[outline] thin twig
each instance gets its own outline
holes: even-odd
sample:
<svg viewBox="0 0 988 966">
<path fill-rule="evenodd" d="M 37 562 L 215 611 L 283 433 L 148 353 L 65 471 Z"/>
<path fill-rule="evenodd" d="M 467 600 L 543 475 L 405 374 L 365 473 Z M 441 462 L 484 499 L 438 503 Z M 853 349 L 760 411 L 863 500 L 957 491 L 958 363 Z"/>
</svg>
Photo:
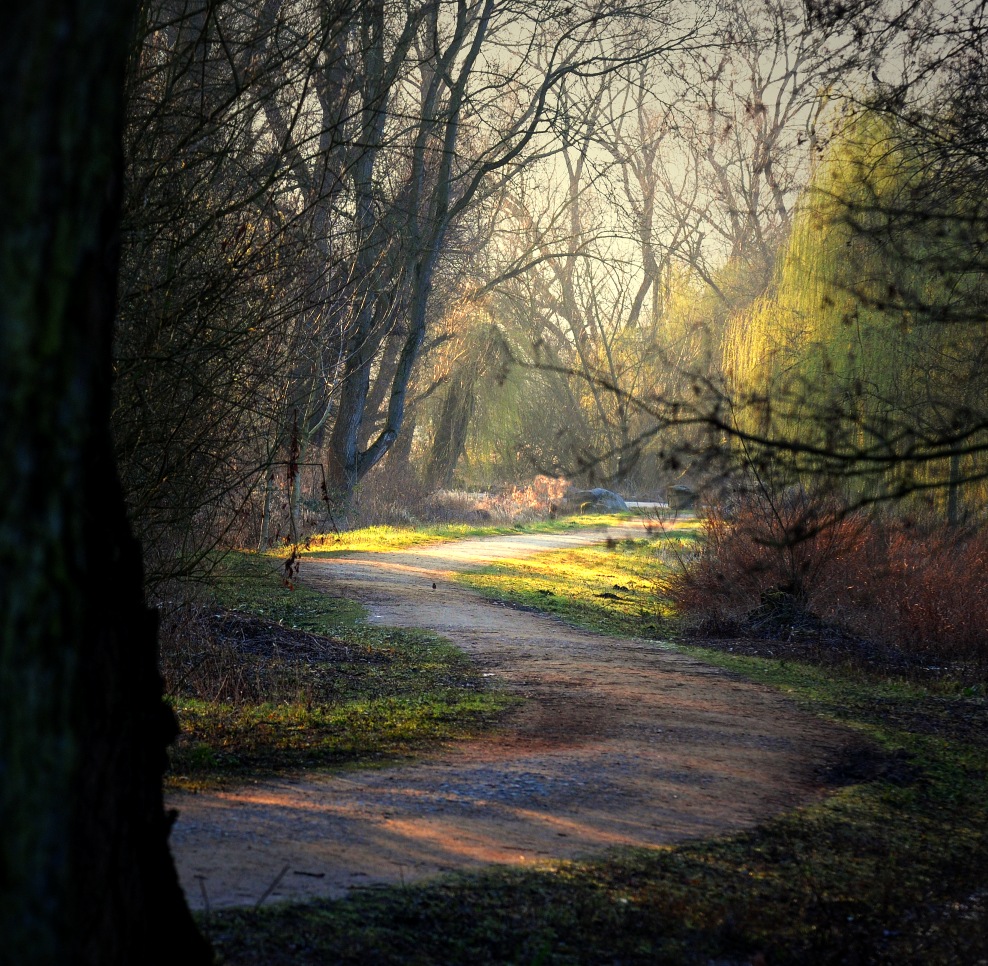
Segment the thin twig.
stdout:
<svg viewBox="0 0 988 966">
<path fill-rule="evenodd" d="M 205 883 L 206 876 L 202 875 L 196 875 L 195 877 L 198 881 L 204 904 L 205 922 L 205 926 L 204 931 L 208 940 L 209 934 L 208 924 L 211 916 L 211 907 Z"/>
<path fill-rule="evenodd" d="M 254 908 L 259 908 L 266 899 L 271 895 L 287 872 L 291 866 L 285 865 L 258 900 Z"/>
</svg>

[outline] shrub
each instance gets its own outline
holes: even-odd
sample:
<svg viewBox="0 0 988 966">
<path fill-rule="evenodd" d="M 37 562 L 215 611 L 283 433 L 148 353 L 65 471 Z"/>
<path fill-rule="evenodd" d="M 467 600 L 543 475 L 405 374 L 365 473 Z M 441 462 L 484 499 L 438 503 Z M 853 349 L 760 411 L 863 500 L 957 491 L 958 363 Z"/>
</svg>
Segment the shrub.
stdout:
<svg viewBox="0 0 988 966">
<path fill-rule="evenodd" d="M 160 632 L 160 667 L 167 693 L 171 698 L 185 697 L 240 706 L 268 702 L 310 702 L 318 689 L 314 660 L 339 659 L 340 652 L 349 657 L 347 647 L 332 639 L 286 629 L 276 622 L 196 603 L 186 603 L 163 609 Z"/>
<path fill-rule="evenodd" d="M 358 521 L 362 527 L 373 524 L 408 525 L 416 522 L 451 524 L 459 523 L 507 526 L 543 520 L 552 517 L 568 486 L 566 481 L 539 475 L 527 484 L 501 487 L 490 492 L 471 493 L 460 491 L 440 490 L 427 494 L 414 487 L 407 488 L 399 499 L 380 489 L 361 494 Z"/>
<path fill-rule="evenodd" d="M 792 489 L 773 499 L 764 493 L 746 494 L 728 509 L 710 509 L 706 515 L 705 548 L 671 582 L 669 594 L 682 612 L 719 621 L 742 619 L 768 597 L 786 598 L 795 610 L 815 611 L 824 599 L 834 594 L 848 560 L 860 547 L 864 522 L 858 517 L 847 514 L 841 504 L 832 498 L 813 498 L 801 489 Z"/>
<path fill-rule="evenodd" d="M 982 531 L 954 530 L 931 531 L 912 525 L 871 525 L 865 546 L 851 562 L 855 568 L 847 574 L 848 587 L 842 602 L 844 620 L 850 628 L 868 637 L 893 642 L 913 652 L 935 659 L 972 661 L 988 668 L 988 534 Z"/>
<path fill-rule="evenodd" d="M 915 663 L 949 665 L 956 662 L 988 668 L 988 534 L 978 530 L 938 529 L 912 522 L 848 512 L 838 501 L 793 491 L 774 498 L 763 494 L 748 496 L 730 512 L 714 512 L 708 517 L 704 550 L 672 578 L 667 592 L 682 614 L 710 629 L 755 636 L 769 623 L 777 636 L 780 620 L 796 631 L 817 623 L 909 655 Z"/>
</svg>

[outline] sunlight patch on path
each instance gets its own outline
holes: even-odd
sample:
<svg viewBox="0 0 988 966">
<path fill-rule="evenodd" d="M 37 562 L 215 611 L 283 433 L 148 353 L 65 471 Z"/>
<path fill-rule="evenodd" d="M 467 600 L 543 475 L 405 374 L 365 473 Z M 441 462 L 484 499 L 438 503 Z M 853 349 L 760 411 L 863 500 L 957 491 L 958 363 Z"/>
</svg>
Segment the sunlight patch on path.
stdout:
<svg viewBox="0 0 988 966">
<path fill-rule="evenodd" d="M 406 883 L 447 871 L 480 868 L 491 862 L 529 866 L 594 854 L 615 845 L 665 846 L 688 839 L 739 830 L 822 793 L 818 775 L 835 756 L 843 734 L 797 712 L 778 693 L 744 682 L 690 658 L 641 641 L 609 638 L 572 628 L 560 620 L 488 602 L 449 579 L 450 573 L 492 561 L 603 540 L 604 535 L 580 533 L 483 538 L 401 552 L 352 555 L 304 563 L 308 585 L 365 602 L 375 623 L 431 629 L 453 640 L 498 684 L 525 699 L 497 735 L 444 747 L 428 760 L 389 768 L 284 778 L 222 793 L 170 796 L 180 812 L 172 840 L 183 888 L 194 907 L 253 904 L 270 889 L 269 901 L 342 895 L 353 887 Z"/>
</svg>

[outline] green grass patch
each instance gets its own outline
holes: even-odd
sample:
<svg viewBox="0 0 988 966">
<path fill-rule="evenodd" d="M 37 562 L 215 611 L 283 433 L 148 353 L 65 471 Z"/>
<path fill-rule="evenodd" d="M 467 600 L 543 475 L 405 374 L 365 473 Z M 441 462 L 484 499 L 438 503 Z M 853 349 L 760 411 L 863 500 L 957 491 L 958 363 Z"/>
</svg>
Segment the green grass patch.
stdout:
<svg viewBox="0 0 988 966">
<path fill-rule="evenodd" d="M 310 631 L 314 633 L 332 635 L 361 626 L 365 613 L 360 604 L 299 586 L 291 589 L 282 582 L 281 556 L 271 553 L 233 552 L 227 554 L 213 572 L 210 592 L 217 605 L 235 611 L 267 618 L 294 629 Z"/>
<path fill-rule="evenodd" d="M 414 754 L 440 741 L 469 736 L 494 726 L 512 700 L 490 687 L 460 651 L 444 639 L 419 631 L 366 626 L 360 606 L 301 586 L 292 591 L 283 585 L 269 557 L 247 554 L 228 560 L 215 579 L 216 604 L 224 608 L 226 627 L 235 619 L 232 644 L 210 638 L 196 652 L 181 656 L 191 668 L 208 658 L 215 663 L 204 680 L 174 688 L 170 698 L 183 732 L 171 751 L 170 785 L 194 788 L 304 768 L 365 764 Z M 172 678 L 182 681 L 179 661 Z"/>
<path fill-rule="evenodd" d="M 700 535 L 700 524 L 692 522 L 677 524 L 646 539 L 610 541 L 607 545 L 555 551 L 517 560 L 509 560 L 457 577 L 459 581 L 489 597 L 552 614 L 579 626 L 609 633 L 649 637 L 671 636 L 678 625 L 668 601 L 663 596 L 664 583 L 670 569 L 679 566 L 695 553 Z"/>
<path fill-rule="evenodd" d="M 191 700 L 178 701 L 175 706 L 189 740 L 176 754 L 174 767 L 190 778 L 210 776 L 232 778 L 338 764 L 368 763 L 368 759 L 404 757 L 428 744 L 459 737 L 495 720 L 501 706 L 488 695 L 461 693 L 462 689 L 450 688 L 445 695 L 432 693 L 411 697 L 390 696 L 312 706 L 295 703 L 236 706 Z"/>
<path fill-rule="evenodd" d="M 562 533 L 625 524 L 635 517 L 629 513 L 617 514 L 590 514 L 560 517 L 555 519 L 514 525 L 438 524 L 407 526 L 372 526 L 351 531 L 314 535 L 299 549 L 302 556 L 320 556 L 356 552 L 384 552 L 471 538 L 530 533 Z"/>
</svg>

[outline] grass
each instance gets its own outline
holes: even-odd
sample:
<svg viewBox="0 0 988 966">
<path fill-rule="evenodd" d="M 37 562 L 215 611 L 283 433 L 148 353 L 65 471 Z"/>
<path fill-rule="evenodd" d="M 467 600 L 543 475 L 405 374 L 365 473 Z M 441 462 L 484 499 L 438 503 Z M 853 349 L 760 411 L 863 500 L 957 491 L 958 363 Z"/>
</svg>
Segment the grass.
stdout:
<svg viewBox="0 0 988 966">
<path fill-rule="evenodd" d="M 283 586 L 270 559 L 255 555 L 231 557 L 215 584 L 216 605 L 226 608 L 225 625 L 236 617 L 237 642 L 203 685 L 176 687 L 170 698 L 183 732 L 172 750 L 171 787 L 197 788 L 303 768 L 372 763 L 412 755 L 438 742 L 471 735 L 495 725 L 511 700 L 491 688 L 459 650 L 440 638 L 422 632 L 367 626 L 360 606 L 301 587 L 291 590 Z M 183 655 L 172 677 L 181 681 L 181 668 L 204 659 L 198 654 Z M 227 679 L 237 674 L 236 688 L 231 688 Z M 298 653 L 297 641 L 306 646 Z"/>
<path fill-rule="evenodd" d="M 482 874 L 452 876 L 423 885 L 356 892 L 346 899 L 215 913 L 202 920 L 223 963 L 245 966 L 322 963 L 429 964 L 522 963 L 563 964 L 975 964 L 988 961 L 988 712 L 983 690 L 868 677 L 791 661 L 747 657 L 701 648 L 689 650 L 740 675 L 783 690 L 810 712 L 843 724 L 861 736 L 839 769 L 828 777 L 834 791 L 825 798 L 743 834 L 661 850 L 619 850 L 594 861 L 563 863 L 539 870 L 494 869 Z M 641 570 L 663 550 L 661 542 L 542 556 L 483 574 L 488 593 L 500 592 L 527 606 L 546 605 L 568 619 L 629 634 L 655 585 Z M 688 552 L 691 536 L 684 532 L 682 549 L 666 547 L 664 552 Z M 617 583 L 630 589 L 608 597 L 604 589 Z M 661 602 L 655 611 L 669 621 Z"/>
<path fill-rule="evenodd" d="M 351 531 L 314 535 L 299 551 L 300 555 L 321 557 L 354 552 L 385 552 L 468 538 L 529 533 L 553 533 L 623 524 L 634 518 L 631 514 L 586 514 L 515 525 L 440 524 L 407 526 L 373 526 Z"/>
<path fill-rule="evenodd" d="M 425 744 L 463 736 L 469 722 L 476 727 L 492 719 L 499 708 L 488 696 L 426 693 L 414 698 L 395 696 L 351 700 L 331 705 L 310 706 L 302 703 L 264 704 L 242 707 L 192 700 L 183 701 L 176 707 L 187 737 L 176 753 L 175 770 L 200 787 L 209 779 L 248 777 L 337 764 L 367 764 L 369 759 L 405 757 Z"/>
<path fill-rule="evenodd" d="M 670 606 L 662 595 L 663 583 L 669 569 L 696 552 L 701 525 L 692 521 L 677 524 L 648 539 L 612 541 L 608 546 L 556 551 L 518 560 L 509 560 L 457 577 L 460 582 L 477 590 L 488 597 L 553 614 L 579 626 L 603 632 L 656 638 L 672 634 L 678 625 Z"/>
</svg>

